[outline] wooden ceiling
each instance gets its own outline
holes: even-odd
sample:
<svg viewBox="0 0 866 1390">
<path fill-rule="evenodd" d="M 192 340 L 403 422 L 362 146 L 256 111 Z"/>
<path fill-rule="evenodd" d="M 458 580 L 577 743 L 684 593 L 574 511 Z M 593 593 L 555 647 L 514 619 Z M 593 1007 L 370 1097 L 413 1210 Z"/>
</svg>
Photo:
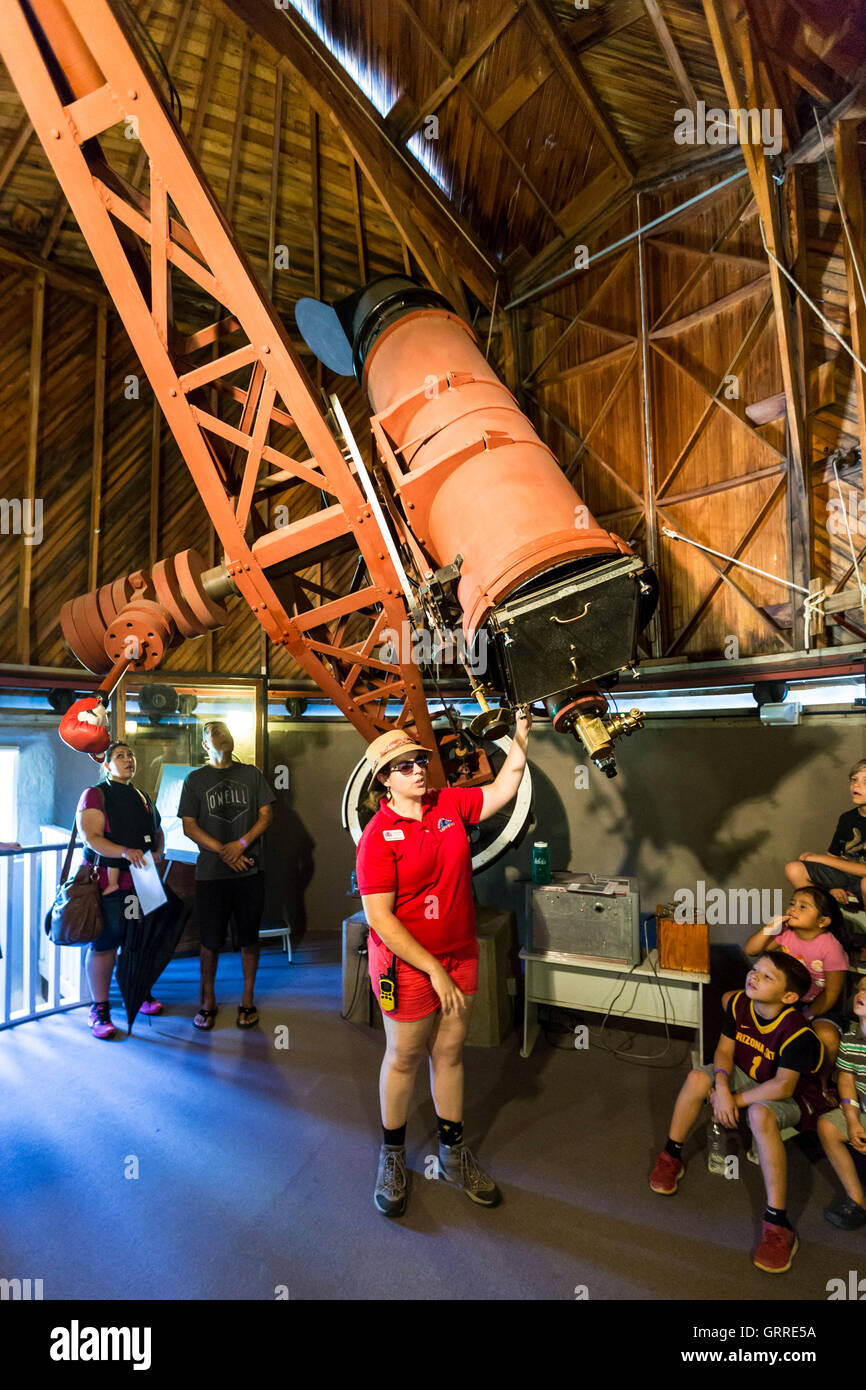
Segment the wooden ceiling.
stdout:
<svg viewBox="0 0 866 1390">
<path fill-rule="evenodd" d="M 254 0 L 116 0 L 161 56 L 182 109 L 181 125 L 257 273 L 295 337 L 292 309 L 299 296 L 335 299 L 376 275 L 403 268 L 441 289 L 490 341 L 501 370 L 596 512 L 656 560 L 667 588 L 652 654 L 712 654 L 737 630 L 743 655 L 801 645 L 791 596 L 664 538 L 664 493 L 677 529 L 760 567 L 845 584 L 852 573 L 847 543 L 826 525 L 832 483 L 822 459 L 865 438 L 862 376 L 821 321 L 793 296 L 765 252 L 761 233 L 843 336 L 866 350 L 866 309 L 856 295 L 832 174 L 844 174 L 850 217 L 862 216 L 862 81 L 866 68 L 864 0 L 841 8 L 816 0 L 595 0 L 585 7 L 558 0 L 323 0 L 299 6 Z M 56 621 L 61 601 L 191 543 L 214 554 L 208 519 L 145 382 L 131 399 L 124 391 L 136 365 L 82 239 L 5 70 L 0 67 L 0 277 L 4 289 L 0 351 L 0 491 L 23 497 L 30 478 L 58 510 L 41 547 L 31 549 L 26 605 L 17 569 L 0 576 L 0 661 L 67 664 Z M 734 107 L 736 96 L 782 111 L 782 147 L 772 161 L 740 148 L 677 143 L 682 112 Z M 228 629 L 173 651 L 169 666 L 257 673 L 266 653 L 256 621 L 237 603 Z M 595 254 L 738 172 L 743 178 L 668 223 L 638 251 L 634 240 L 587 272 L 573 269 L 577 242 Z M 142 177 L 140 151 L 117 130 L 112 157 L 133 184 Z M 368 448 L 365 403 L 354 386 L 340 383 L 352 423 Z M 376 81 L 380 112 L 333 53 L 348 55 Z M 739 397 L 725 400 L 720 386 L 732 361 L 742 367 Z M 845 494 L 862 500 L 862 474 L 843 460 Z M 177 312 L 194 329 L 208 307 L 189 298 Z M 297 490 L 295 518 L 321 504 L 307 488 Z M 834 641 L 861 641 L 862 629 L 849 619 Z M 294 667 L 278 652 L 270 669 L 290 680 Z M 345 559 L 330 580 L 348 583 L 352 563 Z M 107 372 L 102 377 L 99 331 L 105 333 Z M 784 177 L 781 215 L 771 195 Z"/>
</svg>

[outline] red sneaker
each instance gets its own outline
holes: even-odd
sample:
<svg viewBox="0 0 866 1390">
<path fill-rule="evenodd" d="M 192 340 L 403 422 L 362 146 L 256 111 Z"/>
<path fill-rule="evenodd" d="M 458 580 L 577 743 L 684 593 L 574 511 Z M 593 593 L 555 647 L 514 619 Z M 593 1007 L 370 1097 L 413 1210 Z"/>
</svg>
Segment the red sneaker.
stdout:
<svg viewBox="0 0 866 1390">
<path fill-rule="evenodd" d="M 785 1273 L 790 1267 L 799 1244 L 796 1234 L 793 1230 L 764 1221 L 762 1225 L 761 1241 L 753 1257 L 753 1264 L 767 1273 Z"/>
<path fill-rule="evenodd" d="M 679 1183 L 685 1171 L 684 1164 L 665 1150 L 659 1154 L 650 1177 L 650 1185 L 653 1191 L 665 1195 L 673 1195 L 676 1191 Z"/>
<path fill-rule="evenodd" d="M 161 1002 L 154 999 L 148 999 L 143 1002 L 140 1007 L 140 1013 L 147 1015 L 156 1015 L 161 1013 L 163 1009 Z"/>
<path fill-rule="evenodd" d="M 89 1013 L 91 1030 L 94 1037 L 101 1039 L 111 1039 L 115 1034 L 116 1030 L 111 1020 L 109 1004 L 105 1002 L 91 1004 Z"/>
</svg>

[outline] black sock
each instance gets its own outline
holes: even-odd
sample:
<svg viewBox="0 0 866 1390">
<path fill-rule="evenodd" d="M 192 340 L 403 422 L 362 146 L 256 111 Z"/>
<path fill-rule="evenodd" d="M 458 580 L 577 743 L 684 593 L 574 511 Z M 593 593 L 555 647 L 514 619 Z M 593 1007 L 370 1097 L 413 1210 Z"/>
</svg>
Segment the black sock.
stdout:
<svg viewBox="0 0 866 1390">
<path fill-rule="evenodd" d="M 668 1138 L 665 1147 L 665 1152 L 669 1153 L 675 1158 L 681 1161 L 683 1142 L 679 1143 Z"/>
<path fill-rule="evenodd" d="M 383 1144 L 391 1146 L 405 1146 L 406 1123 L 396 1129 L 388 1129 L 383 1126 Z"/>
<path fill-rule="evenodd" d="M 764 1221 L 769 1222 L 773 1224 L 790 1230 L 792 1228 L 788 1219 L 786 1209 L 775 1209 L 768 1205 L 767 1206 L 764 1213 Z"/>
<path fill-rule="evenodd" d="M 439 1141 L 449 1147 L 453 1147 L 463 1142 L 463 1122 L 446 1121 L 437 1116 Z"/>
</svg>

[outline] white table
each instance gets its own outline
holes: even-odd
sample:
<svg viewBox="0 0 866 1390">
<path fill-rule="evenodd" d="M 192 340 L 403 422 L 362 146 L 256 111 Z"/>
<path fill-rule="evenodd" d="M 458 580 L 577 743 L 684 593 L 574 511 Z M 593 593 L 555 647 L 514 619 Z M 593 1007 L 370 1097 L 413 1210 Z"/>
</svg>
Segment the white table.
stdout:
<svg viewBox="0 0 866 1390">
<path fill-rule="evenodd" d="M 521 1056 L 529 1057 L 539 1032 L 538 1004 L 590 1011 L 617 1017 L 667 1023 L 673 1026 L 686 1026 L 696 1029 L 698 1065 L 703 1062 L 703 985 L 711 983 L 709 974 L 663 969 L 659 966 L 657 950 L 653 949 L 639 965 L 630 969 L 623 964 L 587 957 L 554 953 L 536 954 L 522 949 L 519 956 L 526 962 L 525 979 L 524 1033 Z"/>
</svg>

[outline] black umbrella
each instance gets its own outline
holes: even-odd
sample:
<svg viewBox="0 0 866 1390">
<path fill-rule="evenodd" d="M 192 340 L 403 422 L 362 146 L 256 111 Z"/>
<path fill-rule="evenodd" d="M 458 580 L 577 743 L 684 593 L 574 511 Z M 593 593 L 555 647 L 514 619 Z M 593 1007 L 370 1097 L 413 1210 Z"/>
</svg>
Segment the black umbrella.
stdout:
<svg viewBox="0 0 866 1390">
<path fill-rule="evenodd" d="M 167 901 L 148 915 L 130 921 L 117 967 L 117 982 L 124 1002 L 130 1034 L 141 1005 L 149 995 L 155 983 L 173 956 L 192 906 L 166 888 Z"/>
</svg>

